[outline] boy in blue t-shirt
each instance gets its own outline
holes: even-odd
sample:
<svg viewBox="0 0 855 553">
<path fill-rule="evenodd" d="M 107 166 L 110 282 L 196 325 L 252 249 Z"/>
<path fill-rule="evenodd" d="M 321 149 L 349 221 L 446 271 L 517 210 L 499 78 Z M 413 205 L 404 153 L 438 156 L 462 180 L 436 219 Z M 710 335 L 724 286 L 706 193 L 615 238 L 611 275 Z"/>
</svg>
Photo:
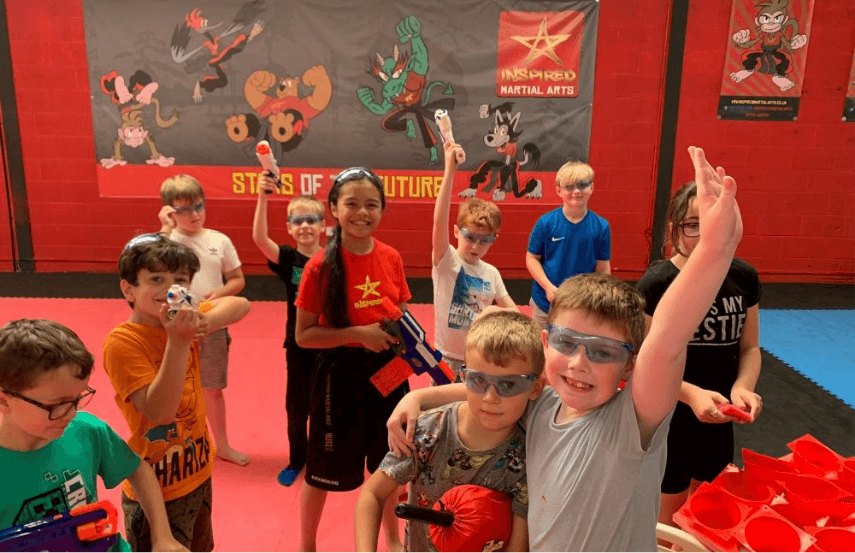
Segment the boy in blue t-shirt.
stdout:
<svg viewBox="0 0 855 553">
<path fill-rule="evenodd" d="M 126 479 L 134 487 L 152 528 L 153 551 L 187 551 L 172 535 L 159 485 L 150 466 L 143 462 L 108 425 L 93 415 L 77 411 L 91 400 L 95 392 L 88 384 L 95 359 L 74 332 L 59 323 L 46 320 L 22 319 L 10 322 L 0 329 L 0 482 L 3 495 L 0 504 L 0 529 L 18 526 L 98 501 L 96 476 L 101 476 L 106 488 L 113 488 Z M 129 544 L 120 537 L 113 550 L 131 551 Z"/>
<path fill-rule="evenodd" d="M 533 278 L 531 302 L 533 319 L 544 328 L 554 293 L 563 281 L 577 274 L 596 272 L 610 274 L 610 231 L 608 221 L 586 208 L 593 191 L 594 170 L 588 164 L 580 161 L 571 161 L 564 164 L 556 173 L 556 192 L 563 202 L 562 207 L 554 209 L 540 217 L 531 233 L 526 255 L 526 266 Z"/>
</svg>

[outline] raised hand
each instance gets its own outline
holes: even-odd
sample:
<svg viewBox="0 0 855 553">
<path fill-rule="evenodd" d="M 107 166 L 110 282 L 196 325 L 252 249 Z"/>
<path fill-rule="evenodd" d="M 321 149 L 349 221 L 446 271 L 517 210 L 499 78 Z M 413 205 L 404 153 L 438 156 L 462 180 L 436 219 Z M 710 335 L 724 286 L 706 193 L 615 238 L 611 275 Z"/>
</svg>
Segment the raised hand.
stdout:
<svg viewBox="0 0 855 553">
<path fill-rule="evenodd" d="M 743 227 L 740 211 L 735 197 L 737 188 L 735 180 L 721 167 L 713 168 L 706 158 L 704 152 L 701 148 L 690 146 L 688 150 L 693 162 L 697 187 L 697 199 L 701 229 L 701 243 L 732 255 L 742 237 Z"/>
<path fill-rule="evenodd" d="M 164 205 L 158 213 L 158 218 L 162 226 L 161 228 L 161 232 L 170 232 L 177 226 L 174 218 L 175 210 L 171 205 Z"/>
</svg>

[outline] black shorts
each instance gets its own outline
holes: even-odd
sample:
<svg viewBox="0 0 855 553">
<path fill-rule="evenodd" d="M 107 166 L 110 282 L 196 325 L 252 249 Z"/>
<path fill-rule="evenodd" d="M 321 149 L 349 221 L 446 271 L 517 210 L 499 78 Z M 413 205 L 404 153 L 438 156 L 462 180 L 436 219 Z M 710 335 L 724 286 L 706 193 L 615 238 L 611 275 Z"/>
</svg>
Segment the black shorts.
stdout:
<svg viewBox="0 0 855 553">
<path fill-rule="evenodd" d="M 382 396 L 368 379 L 394 357 L 394 352 L 373 353 L 362 348 L 342 347 L 323 351 L 319 357 L 312 389 L 309 428 L 309 451 L 305 476 L 306 482 L 314 487 L 331 491 L 349 491 L 357 488 L 363 483 L 366 465 L 370 473 L 374 472 L 389 450 L 387 435 L 386 422 L 399 401 L 409 390 L 409 383 L 405 382 L 386 397 Z"/>
<path fill-rule="evenodd" d="M 679 401 L 671 422 L 667 442 L 667 460 L 665 472 L 661 486 L 661 493 L 673 494 L 682 493 L 689 488 L 692 480 L 709 482 L 719 475 L 726 466 L 733 461 L 734 447 L 733 423 L 716 424 L 704 423 L 699 421 L 690 407 Z"/>
</svg>

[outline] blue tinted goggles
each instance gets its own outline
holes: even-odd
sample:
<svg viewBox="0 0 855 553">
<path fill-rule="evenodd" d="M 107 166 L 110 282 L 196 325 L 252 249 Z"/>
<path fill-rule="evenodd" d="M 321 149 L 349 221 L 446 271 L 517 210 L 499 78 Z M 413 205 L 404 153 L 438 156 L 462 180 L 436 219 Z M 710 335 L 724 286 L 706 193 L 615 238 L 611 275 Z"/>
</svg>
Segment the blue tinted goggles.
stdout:
<svg viewBox="0 0 855 553">
<path fill-rule="evenodd" d="M 487 234 L 481 234 L 475 233 L 464 228 L 460 228 L 459 231 L 461 235 L 465 239 L 470 242 L 475 243 L 477 242 L 483 245 L 493 244 L 497 238 L 497 234 L 493 233 Z"/>
<path fill-rule="evenodd" d="M 531 389 L 538 378 L 538 375 L 519 375 L 497 376 L 487 374 L 471 369 L 466 368 L 465 364 L 461 368 L 461 376 L 468 389 L 476 393 L 481 394 L 486 393 L 491 384 L 495 389 L 499 396 L 506 397 L 512 397 L 526 392 Z"/>
<path fill-rule="evenodd" d="M 584 346 L 586 356 L 588 360 L 594 363 L 613 363 L 629 361 L 633 354 L 633 348 L 630 344 L 609 338 L 604 337 L 587 335 L 562 326 L 554 325 L 549 325 L 546 327 L 548 334 L 548 345 L 564 355 L 570 356 L 574 355 L 579 346 Z"/>
<path fill-rule="evenodd" d="M 288 223 L 294 226 L 300 226 L 305 223 L 310 225 L 319 223 L 323 221 L 323 217 L 321 215 L 311 214 L 305 215 L 296 215 L 288 217 Z"/>
</svg>

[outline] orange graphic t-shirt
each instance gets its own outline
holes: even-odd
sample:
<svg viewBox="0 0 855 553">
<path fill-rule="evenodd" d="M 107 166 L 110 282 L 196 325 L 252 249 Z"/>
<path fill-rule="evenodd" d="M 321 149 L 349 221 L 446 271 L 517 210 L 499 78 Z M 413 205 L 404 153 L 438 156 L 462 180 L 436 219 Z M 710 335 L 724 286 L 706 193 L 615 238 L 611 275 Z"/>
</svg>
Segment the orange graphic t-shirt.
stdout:
<svg viewBox="0 0 855 553">
<path fill-rule="evenodd" d="M 160 425 L 150 422 L 128 398 L 135 392 L 152 383 L 160 369 L 168 337 L 164 328 L 125 322 L 114 328 L 105 341 L 103 349 L 104 367 L 116 392 L 115 400 L 132 432 L 127 444 L 142 458 L 150 464 L 163 491 L 163 499 L 167 501 L 188 495 L 210 477 L 215 455 L 214 446 L 208 435 L 206 423 L 206 411 L 201 386 L 198 351 L 194 342 L 190 352 L 181 400 L 173 421 Z M 130 498 L 136 500 L 131 486 L 125 481 L 122 488 Z"/>
</svg>

